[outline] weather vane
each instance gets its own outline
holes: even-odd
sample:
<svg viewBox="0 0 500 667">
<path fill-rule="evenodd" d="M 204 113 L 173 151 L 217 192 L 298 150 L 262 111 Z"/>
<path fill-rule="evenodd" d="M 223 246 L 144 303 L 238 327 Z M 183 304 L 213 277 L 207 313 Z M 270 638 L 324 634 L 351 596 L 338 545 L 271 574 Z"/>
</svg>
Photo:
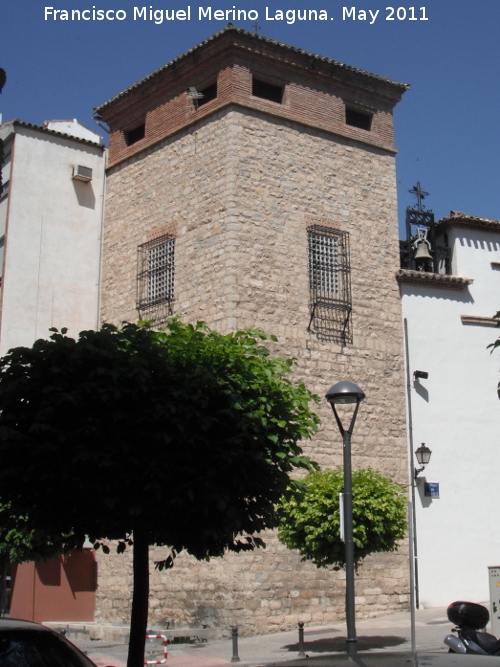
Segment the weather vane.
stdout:
<svg viewBox="0 0 500 667">
<path fill-rule="evenodd" d="M 252 24 L 252 26 L 254 29 L 257 34 L 258 32 L 261 28 L 261 27 L 256 20 L 255 23 Z"/>
</svg>

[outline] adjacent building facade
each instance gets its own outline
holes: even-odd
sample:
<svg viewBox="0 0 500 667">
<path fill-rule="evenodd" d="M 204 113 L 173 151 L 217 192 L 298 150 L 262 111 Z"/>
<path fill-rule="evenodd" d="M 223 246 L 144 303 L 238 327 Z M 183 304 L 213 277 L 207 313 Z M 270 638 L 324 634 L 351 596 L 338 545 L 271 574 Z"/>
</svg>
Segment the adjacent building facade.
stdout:
<svg viewBox="0 0 500 667">
<path fill-rule="evenodd" d="M 97 134 L 75 121 L 48 121 L 42 127 L 15 120 L 0 125 L 0 137 L 3 141 L 2 190 L 0 197 L 1 292 L 0 355 L 5 354 L 12 347 L 31 344 L 38 338 L 48 338 L 50 327 L 68 327 L 72 336 L 87 328 L 94 328 L 98 325 L 101 230 L 105 167 L 104 147 Z"/>
<path fill-rule="evenodd" d="M 435 225 L 434 241 L 427 246 L 431 259 L 417 260 L 416 270 L 402 269 L 398 275 L 407 330 L 411 411 L 410 434 L 415 450 L 423 441 L 432 453 L 430 462 L 417 478 L 415 502 L 418 567 L 418 591 L 421 606 L 445 606 L 458 598 L 480 602 L 489 599 L 488 567 L 500 565 L 500 536 L 494 521 L 497 504 L 497 474 L 500 467 L 500 451 L 498 447 L 499 408 L 496 388 L 499 380 L 497 352 L 492 356 L 487 348 L 498 336 L 494 315 L 499 309 L 500 279 L 500 222 L 453 211 Z M 415 371 L 427 373 L 429 377 L 415 377 Z"/>
<path fill-rule="evenodd" d="M 230 26 L 96 109 L 99 118 L 111 127 L 103 240 L 101 320 L 114 323 L 141 318 L 161 323 L 171 313 L 189 321 L 203 320 L 221 332 L 258 325 L 279 338 L 272 351 L 296 358 L 295 376 L 322 397 L 334 382 L 349 378 L 366 392 L 353 439 L 354 466 L 376 468 L 403 485 L 407 484 L 403 346 L 400 295 L 395 277 L 399 264 L 393 109 L 408 87 Z M 150 622 L 223 628 L 236 624 L 246 634 L 290 628 L 300 620 L 322 623 L 337 620 L 344 615 L 344 584 L 341 573 L 319 570 L 282 546 L 273 533 L 266 536 L 267 550 L 201 563 L 180 553 L 171 571 L 152 574 Z M 357 578 L 358 610 L 365 616 L 408 605 L 408 552 L 404 544 L 398 553 L 368 558 Z M 119 556 L 99 556 L 99 583 L 96 617 L 113 623 L 128 620 L 131 590 L 131 554 Z M 319 409 L 324 424 L 312 442 L 304 443 L 305 451 L 326 468 L 342 464 L 342 443 L 330 410 L 324 400 Z M 159 516 L 158 521 L 182 521 L 182 517 Z M 152 551 L 152 561 L 162 558 L 162 549 Z"/>
<path fill-rule="evenodd" d="M 50 327 L 67 328 L 74 337 L 82 330 L 98 328 L 101 232 L 105 169 L 105 149 L 98 135 L 75 120 L 49 121 L 39 126 L 15 120 L 0 125 L 0 143 L 3 147 L 3 159 L 0 163 L 2 188 L 0 194 L 0 356 L 17 346 L 31 346 L 36 339 L 50 337 Z M 24 563 L 13 570 L 10 615 L 37 621 L 60 620 L 94 620 L 96 582 L 96 560 L 91 550 L 66 556 L 49 563 Z"/>
</svg>

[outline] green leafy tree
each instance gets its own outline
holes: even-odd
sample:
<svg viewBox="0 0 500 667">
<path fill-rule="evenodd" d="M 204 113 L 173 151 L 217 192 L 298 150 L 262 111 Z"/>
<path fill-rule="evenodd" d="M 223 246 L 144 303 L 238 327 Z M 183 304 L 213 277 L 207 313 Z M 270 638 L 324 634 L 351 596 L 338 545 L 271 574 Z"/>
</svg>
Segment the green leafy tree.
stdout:
<svg viewBox="0 0 500 667">
<path fill-rule="evenodd" d="M 87 534 L 92 540 L 117 539 L 121 551 L 132 535 L 134 582 L 128 667 L 139 667 L 143 662 L 149 586 L 148 546 L 167 545 L 176 553 L 185 550 L 200 560 L 223 555 L 226 550 L 252 549 L 263 544 L 257 534 L 277 524 L 275 505 L 290 483 L 289 475 L 295 468 L 309 468 L 311 464 L 298 443 L 316 430 L 318 419 L 308 406 L 313 396 L 302 383 L 293 383 L 286 377 L 293 361 L 272 357 L 262 342 L 271 338 L 260 331 L 248 330 L 222 335 L 201 324 L 190 326 L 173 319 L 163 333 L 128 323 L 119 329 L 105 323 L 100 331 L 81 331 L 77 341 L 55 330 L 50 340 L 37 340 L 31 348 L 14 348 L 0 362 L 0 485 L 3 500 L 26 512 L 31 526 L 51 534 L 70 535 L 65 542 L 67 549 L 81 544 Z"/>
<path fill-rule="evenodd" d="M 304 478 L 299 491 L 282 499 L 278 509 L 280 520 L 278 537 L 287 547 L 297 549 L 302 555 L 302 560 L 310 560 L 318 567 L 332 566 L 337 570 L 345 566 L 345 546 L 340 537 L 340 518 L 339 495 L 343 490 L 343 469 L 338 469 L 313 472 Z M 355 563 L 357 568 L 364 557 L 372 553 L 396 551 L 399 541 L 405 536 L 407 527 L 406 502 L 399 486 L 372 469 L 360 469 L 352 473 L 353 494 L 353 530 Z"/>
</svg>

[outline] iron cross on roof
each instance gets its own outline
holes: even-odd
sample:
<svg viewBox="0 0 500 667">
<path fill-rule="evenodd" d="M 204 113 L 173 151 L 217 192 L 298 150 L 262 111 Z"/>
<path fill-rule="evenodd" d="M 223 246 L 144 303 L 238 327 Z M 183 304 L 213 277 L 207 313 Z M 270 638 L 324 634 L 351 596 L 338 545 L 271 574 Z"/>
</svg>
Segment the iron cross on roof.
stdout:
<svg viewBox="0 0 500 667">
<path fill-rule="evenodd" d="M 417 185 L 413 187 L 413 188 L 409 190 L 409 193 L 414 195 L 417 197 L 418 209 L 420 211 L 422 211 L 425 207 L 422 206 L 422 201 L 425 197 L 429 195 L 429 193 L 421 189 L 421 187 L 420 182 L 417 182 Z"/>
</svg>

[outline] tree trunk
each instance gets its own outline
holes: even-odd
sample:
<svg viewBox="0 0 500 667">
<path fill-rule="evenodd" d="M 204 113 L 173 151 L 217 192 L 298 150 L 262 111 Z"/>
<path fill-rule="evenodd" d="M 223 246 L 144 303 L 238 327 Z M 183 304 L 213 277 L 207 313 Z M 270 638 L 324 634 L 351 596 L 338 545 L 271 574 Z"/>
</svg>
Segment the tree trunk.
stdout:
<svg viewBox="0 0 500 667">
<path fill-rule="evenodd" d="M 147 534 L 139 528 L 133 531 L 133 592 L 129 649 L 128 654 L 127 667 L 143 667 L 145 648 L 145 637 L 147 629 L 148 615 L 149 583 L 149 554 Z"/>
<path fill-rule="evenodd" d="M 9 560 L 6 554 L 0 556 L 0 617 L 4 615 L 6 610 L 7 602 L 7 577 L 9 569 Z"/>
</svg>

